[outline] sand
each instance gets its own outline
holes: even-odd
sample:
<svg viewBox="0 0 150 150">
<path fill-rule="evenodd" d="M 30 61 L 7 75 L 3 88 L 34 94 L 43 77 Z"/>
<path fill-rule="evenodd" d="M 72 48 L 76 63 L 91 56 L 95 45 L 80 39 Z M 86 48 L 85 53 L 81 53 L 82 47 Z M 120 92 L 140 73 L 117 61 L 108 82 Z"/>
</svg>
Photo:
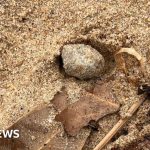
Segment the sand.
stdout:
<svg viewBox="0 0 150 150">
<path fill-rule="evenodd" d="M 0 121 L 0 129 L 6 129 L 28 113 L 41 103 L 51 104 L 51 101 L 56 93 L 61 90 L 62 86 L 66 86 L 70 99 L 70 103 L 78 101 L 80 90 L 93 87 L 96 79 L 85 81 L 79 80 L 65 75 L 61 68 L 61 63 L 58 58 L 63 45 L 73 43 L 80 43 L 87 44 L 98 50 L 105 58 L 107 62 L 105 75 L 101 76 L 102 81 L 113 72 L 113 79 L 109 81 L 113 85 L 114 93 L 116 94 L 118 103 L 122 106 L 119 113 L 103 118 L 99 123 L 102 129 L 97 133 L 92 133 L 86 142 L 84 149 L 90 150 L 96 146 L 96 145 L 113 126 L 116 123 L 120 116 L 124 116 L 128 109 L 134 102 L 140 98 L 137 94 L 137 87 L 129 82 L 122 72 L 115 70 L 114 54 L 122 47 L 134 47 L 146 60 L 146 76 L 142 77 L 136 66 L 136 60 L 132 58 L 127 58 L 132 66 L 129 70 L 129 76 L 138 76 L 142 82 L 149 82 L 150 76 L 150 17 L 150 2 L 147 0 L 114 0 L 116 1 L 108 0 L 59 0 L 55 1 L 49 0 L 1 0 L 0 3 Z M 149 109 L 150 105 L 149 101 L 145 101 L 138 111 L 127 124 L 124 128 L 126 134 L 121 133 L 104 149 L 108 150 L 114 147 L 119 147 L 121 150 L 131 144 L 139 140 L 142 140 L 145 136 L 150 134 L 149 113 Z"/>
</svg>

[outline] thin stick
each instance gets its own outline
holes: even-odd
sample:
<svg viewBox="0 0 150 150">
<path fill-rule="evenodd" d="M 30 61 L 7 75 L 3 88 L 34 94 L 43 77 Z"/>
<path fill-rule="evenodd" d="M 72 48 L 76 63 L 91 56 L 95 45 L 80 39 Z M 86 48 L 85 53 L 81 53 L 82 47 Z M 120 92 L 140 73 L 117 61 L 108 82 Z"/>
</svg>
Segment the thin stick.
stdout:
<svg viewBox="0 0 150 150">
<path fill-rule="evenodd" d="M 132 105 L 128 112 L 129 115 L 130 116 L 119 120 L 117 123 L 109 132 L 102 140 L 103 141 L 99 141 L 101 142 L 92 150 L 102 150 L 102 149 L 111 139 L 124 125 L 128 120 L 134 113 L 144 101 L 146 99 L 143 99 L 139 101 Z"/>
</svg>

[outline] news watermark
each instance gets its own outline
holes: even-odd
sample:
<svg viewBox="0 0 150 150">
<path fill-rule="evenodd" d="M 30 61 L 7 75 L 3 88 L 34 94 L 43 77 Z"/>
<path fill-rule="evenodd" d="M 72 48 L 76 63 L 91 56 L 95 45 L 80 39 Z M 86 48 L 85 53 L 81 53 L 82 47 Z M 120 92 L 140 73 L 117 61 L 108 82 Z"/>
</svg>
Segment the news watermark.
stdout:
<svg viewBox="0 0 150 150">
<path fill-rule="evenodd" d="M 3 138 L 8 138 L 6 139 L 10 138 L 9 139 L 13 138 L 17 138 L 15 139 L 19 138 L 20 135 L 19 130 L 15 129 L 16 130 L 0 130 L 0 139 Z"/>
</svg>

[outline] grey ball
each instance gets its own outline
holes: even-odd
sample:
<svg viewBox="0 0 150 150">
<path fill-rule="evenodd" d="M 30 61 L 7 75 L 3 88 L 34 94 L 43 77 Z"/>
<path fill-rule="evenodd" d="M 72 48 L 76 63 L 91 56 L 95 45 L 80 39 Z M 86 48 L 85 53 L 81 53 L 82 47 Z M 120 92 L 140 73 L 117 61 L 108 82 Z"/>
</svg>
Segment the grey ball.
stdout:
<svg viewBox="0 0 150 150">
<path fill-rule="evenodd" d="M 99 77 L 103 71 L 105 63 L 103 56 L 96 50 L 90 46 L 89 45 L 81 44 L 68 44 L 63 47 L 62 52 L 63 67 L 64 67 L 66 73 L 71 76 L 76 77 L 80 79 L 88 79 L 94 77 Z"/>
</svg>

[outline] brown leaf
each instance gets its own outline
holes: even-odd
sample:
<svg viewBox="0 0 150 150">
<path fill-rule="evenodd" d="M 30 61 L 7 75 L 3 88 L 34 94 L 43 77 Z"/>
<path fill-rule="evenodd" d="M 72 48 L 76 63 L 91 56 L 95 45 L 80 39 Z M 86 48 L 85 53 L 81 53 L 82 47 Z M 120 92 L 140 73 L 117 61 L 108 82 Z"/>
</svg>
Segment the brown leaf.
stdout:
<svg viewBox="0 0 150 150">
<path fill-rule="evenodd" d="M 14 139 L 13 140 L 11 139 L 7 139 L 9 138 L 5 139 L 3 137 L 0 141 L 0 149 L 3 150 L 24 150 L 26 146 L 24 143 L 21 143 L 23 142 L 18 139 Z"/>
<path fill-rule="evenodd" d="M 9 129 L 9 130 L 14 129 L 18 129 L 20 134 L 20 137 L 17 139 L 3 139 L 3 141 L 0 141 L 0 149 L 2 149 L 4 148 L 8 150 L 13 150 L 17 149 L 24 150 L 29 149 L 33 150 L 37 150 L 41 147 L 43 147 L 44 143 L 48 140 L 53 138 L 56 134 L 60 133 L 62 129 L 60 125 L 57 123 L 52 122 L 53 117 L 52 119 L 51 117 L 54 112 L 52 108 L 45 105 L 41 105 L 33 111 L 31 112 L 27 115 L 12 126 Z"/>
<path fill-rule="evenodd" d="M 82 131 L 77 135 L 79 136 L 73 137 L 65 135 L 61 136 L 61 134 L 58 134 L 51 139 L 50 140 L 49 142 L 44 145 L 42 149 L 38 149 L 41 150 L 65 150 L 63 149 L 68 150 L 82 150 L 83 147 L 90 133 L 90 130 L 86 129 L 82 129 Z"/>
<path fill-rule="evenodd" d="M 59 111 L 60 111 L 64 110 L 67 106 L 67 100 L 68 96 L 67 93 L 63 87 L 62 91 L 57 93 L 54 97 L 52 101 L 51 101 L 55 108 L 56 109 Z"/>
<path fill-rule="evenodd" d="M 111 91 L 112 87 L 111 82 L 108 82 L 104 83 L 100 81 L 97 81 L 97 82 L 94 88 L 93 93 L 95 95 L 104 99 L 110 100 L 114 99 L 114 97 L 112 93 L 112 89 Z"/>
<path fill-rule="evenodd" d="M 86 129 L 84 129 L 79 133 L 77 137 L 69 137 L 66 135 L 64 135 L 64 131 L 61 125 L 55 122 L 51 122 L 53 110 L 52 107 L 49 107 L 45 105 L 42 105 L 37 108 L 36 108 L 31 112 L 9 128 L 9 130 L 14 129 L 18 129 L 20 132 L 20 137 L 17 139 L 1 139 L 0 142 L 0 150 L 27 150 L 27 149 L 32 150 L 65 150 L 63 149 L 70 150 L 82 150 L 83 147 L 86 140 L 90 133 L 90 130 Z"/>
<path fill-rule="evenodd" d="M 112 92 L 112 86 L 111 82 L 107 82 L 105 83 L 101 81 L 97 81 L 93 91 L 93 94 L 101 98 L 102 99 L 104 99 L 111 102 L 115 102 L 115 98 Z"/>
<path fill-rule="evenodd" d="M 56 121 L 59 121 L 63 123 L 64 125 L 64 127 L 68 134 L 72 135 L 73 136 L 77 134 L 82 127 L 86 126 L 89 122 L 91 120 L 97 120 L 103 117 L 108 114 L 114 113 L 115 112 L 119 109 L 119 105 L 109 102 L 104 99 L 101 99 L 96 96 L 95 96 L 92 94 L 86 92 L 81 96 L 80 100 L 68 106 L 68 107 L 55 117 Z"/>
</svg>

